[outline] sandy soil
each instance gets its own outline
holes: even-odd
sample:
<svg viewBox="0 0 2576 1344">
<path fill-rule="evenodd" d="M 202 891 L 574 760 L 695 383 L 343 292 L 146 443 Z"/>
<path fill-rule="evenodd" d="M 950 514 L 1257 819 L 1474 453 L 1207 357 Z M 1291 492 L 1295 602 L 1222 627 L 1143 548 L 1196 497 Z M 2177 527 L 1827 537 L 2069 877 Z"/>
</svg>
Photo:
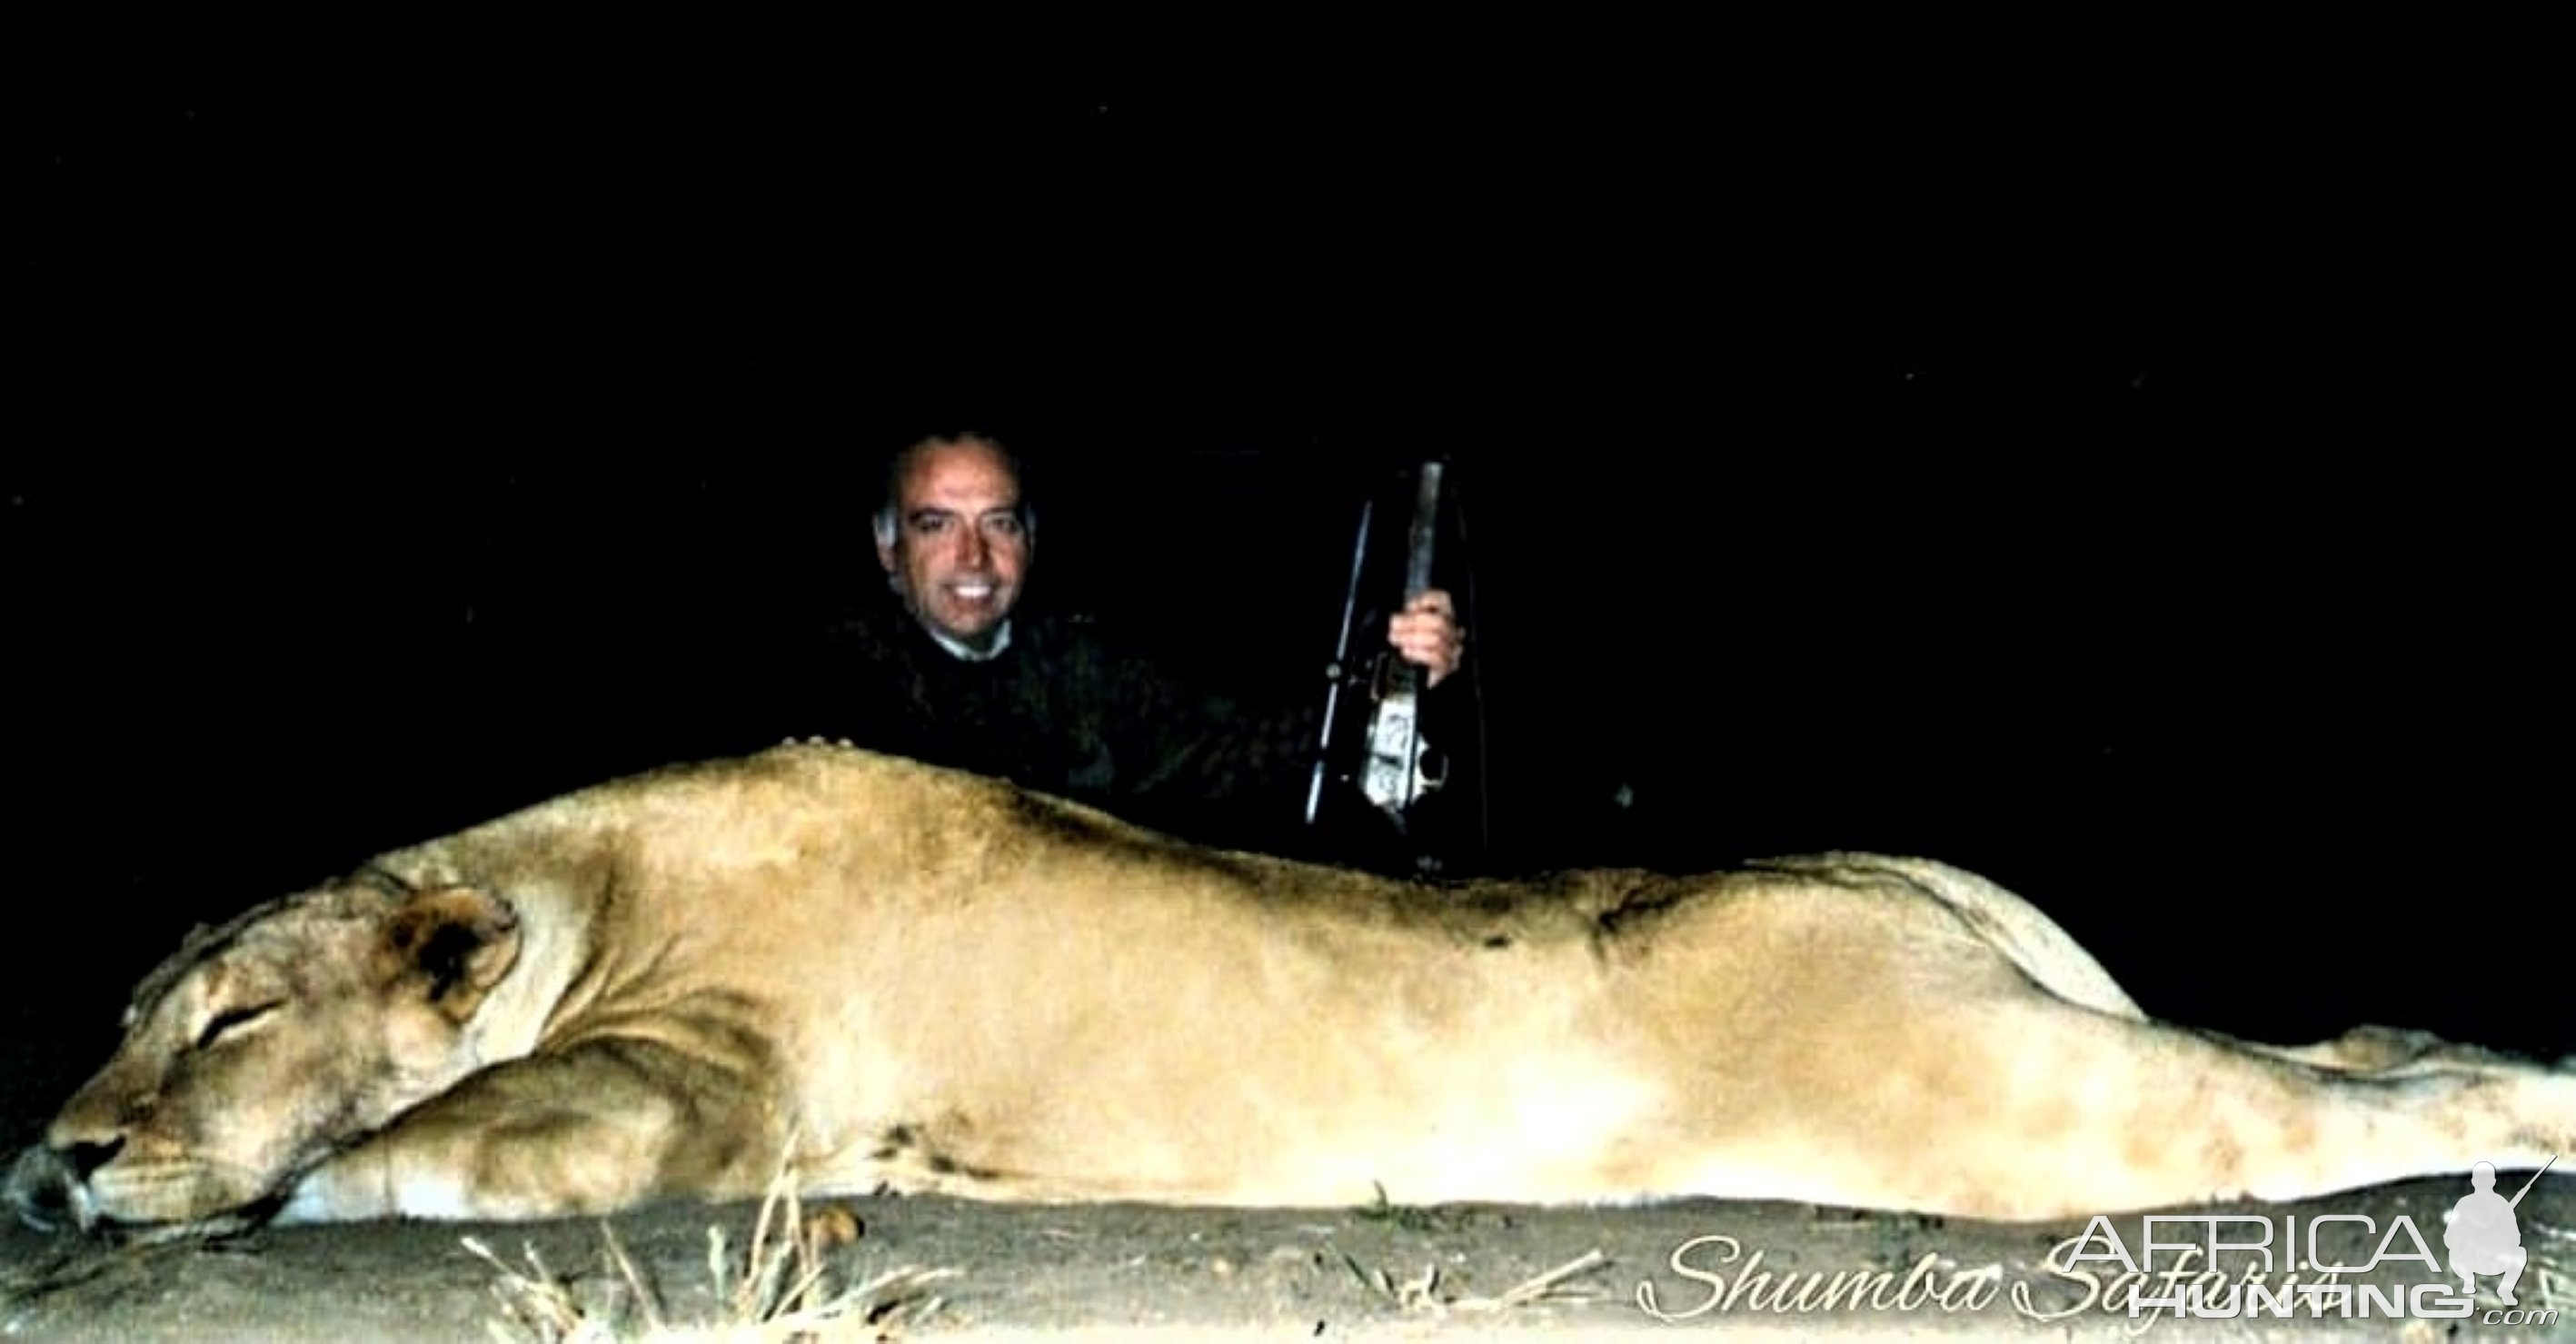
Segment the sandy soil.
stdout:
<svg viewBox="0 0 2576 1344">
<path fill-rule="evenodd" d="M 1934 1334 L 1986 1338 L 2576 1338 L 2576 1327 L 2504 1325 L 2488 1279 L 2468 1320 L 2260 1322 L 2130 1318 L 2126 1296 L 2048 1269 L 2050 1251 L 2084 1225 L 2013 1226 L 1866 1215 L 1794 1205 L 1695 1201 L 1617 1210 L 1467 1208 L 1258 1211 L 996 1206 L 932 1198 L 854 1200 L 804 1212 L 856 1237 L 825 1253 L 838 1287 L 906 1269 L 945 1272 L 935 1280 L 891 1285 L 822 1338 L 1473 1338 L 1500 1335 L 1583 1337 L 1695 1331 L 1838 1337 Z M 751 1206 L 665 1206 L 612 1219 L 504 1226 L 398 1223 L 328 1228 L 267 1228 L 224 1240 L 111 1249 L 13 1226 L 0 1234 L 0 1338 L 36 1340 L 539 1340 L 550 1336 L 512 1311 L 512 1276 L 463 1244 L 470 1235 L 519 1276 L 559 1281 L 590 1320 L 645 1334 L 635 1294 L 606 1254 L 611 1228 L 672 1327 L 728 1320 L 709 1273 L 709 1228 L 721 1228 L 736 1262 L 760 1210 Z M 2539 1259 L 2518 1295 L 2526 1308 L 2576 1307 L 2576 1281 L 2557 1270 L 2576 1199 L 2544 1183 L 2523 1203 L 2524 1242 Z M 2403 1213 L 2441 1255 L 2441 1214 L 2467 1185 L 2435 1179 L 2266 1211 L 2269 1215 L 2368 1214 L 2382 1233 Z M 1888 1270 L 1881 1306 L 1779 1306 L 1771 1294 L 1821 1274 Z M 2404 1285 L 2430 1276 L 2405 1263 L 2345 1281 Z M 2133 1253 L 2145 1245 L 2139 1220 L 2112 1222 Z M 1945 1289 L 1951 1301 L 1899 1302 L 1911 1274 L 1916 1298 Z M 2079 1266 L 2109 1286 L 2117 1266 Z"/>
</svg>

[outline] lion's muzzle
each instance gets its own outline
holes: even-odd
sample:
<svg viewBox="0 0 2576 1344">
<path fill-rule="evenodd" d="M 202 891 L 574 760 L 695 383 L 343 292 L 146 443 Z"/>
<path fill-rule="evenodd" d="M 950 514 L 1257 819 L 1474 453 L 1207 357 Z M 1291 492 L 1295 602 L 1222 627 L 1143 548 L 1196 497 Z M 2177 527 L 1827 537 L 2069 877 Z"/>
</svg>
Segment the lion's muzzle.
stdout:
<svg viewBox="0 0 2576 1344">
<path fill-rule="evenodd" d="M 57 1232 L 73 1227 L 85 1232 L 93 1228 L 97 1219 L 96 1201 L 74 1162 L 61 1151 L 39 1143 L 22 1152 L 11 1167 L 6 1186 L 7 1201 L 23 1222 L 43 1232 Z"/>
</svg>

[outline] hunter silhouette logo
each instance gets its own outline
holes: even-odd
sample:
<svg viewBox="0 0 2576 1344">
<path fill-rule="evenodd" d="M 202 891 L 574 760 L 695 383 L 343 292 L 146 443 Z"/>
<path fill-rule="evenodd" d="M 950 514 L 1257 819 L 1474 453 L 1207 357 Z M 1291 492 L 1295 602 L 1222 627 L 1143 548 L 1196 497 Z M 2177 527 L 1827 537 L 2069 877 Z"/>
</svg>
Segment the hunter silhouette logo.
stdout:
<svg viewBox="0 0 2576 1344">
<path fill-rule="evenodd" d="M 2474 1295 L 2476 1274 L 2499 1275 L 2498 1297 L 2509 1306 L 2518 1302 L 2513 1292 L 2527 1262 L 2528 1252 L 2522 1247 L 2515 1209 L 2521 1199 L 2555 1161 L 2555 1154 L 2508 1200 L 2494 1193 L 2495 1173 L 2492 1163 L 2476 1162 L 2471 1173 L 2472 1192 L 2462 1197 L 2445 1215 L 2444 1240 L 2451 1270 L 2460 1277 L 2463 1294 Z"/>
</svg>

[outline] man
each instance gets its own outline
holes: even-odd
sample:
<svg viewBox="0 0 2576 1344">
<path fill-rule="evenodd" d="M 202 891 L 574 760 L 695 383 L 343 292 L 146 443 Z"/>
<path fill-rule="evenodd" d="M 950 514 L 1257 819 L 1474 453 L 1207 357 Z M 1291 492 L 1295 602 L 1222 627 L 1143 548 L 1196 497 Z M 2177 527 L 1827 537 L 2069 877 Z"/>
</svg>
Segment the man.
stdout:
<svg viewBox="0 0 2576 1344">
<path fill-rule="evenodd" d="M 797 735 L 846 737 L 860 745 L 1007 778 L 1036 789 L 1093 803 L 1141 823 L 1207 843 L 1392 866 L 1391 831 L 1355 848 L 1356 826 L 1337 827 L 1330 842 L 1303 824 L 1321 703 L 1257 708 L 1180 684 L 1142 656 L 1118 647 L 1086 619 L 1022 605 L 1036 549 L 1036 522 L 1019 460 L 993 437 L 964 433 L 922 439 L 894 457 L 874 525 L 876 551 L 896 601 L 893 609 L 858 613 L 828 630 Z M 1422 592 L 1388 623 L 1386 640 L 1399 656 L 1426 669 L 1425 683 L 1439 687 L 1460 668 L 1466 635 L 1447 592 Z M 1437 697 L 1428 697 L 1426 736 L 1437 740 Z"/>
<path fill-rule="evenodd" d="M 2495 1176 L 2493 1164 L 2479 1160 L 2472 1169 L 2472 1192 L 2464 1196 L 2446 1213 L 2444 1238 L 2451 1270 L 2460 1277 L 2463 1296 L 2475 1296 L 2477 1274 L 2498 1275 L 2497 1294 L 2508 1305 L 2518 1304 L 2513 1291 L 2528 1261 L 2528 1252 L 2522 1247 L 2513 1202 L 2494 1192 Z"/>
</svg>

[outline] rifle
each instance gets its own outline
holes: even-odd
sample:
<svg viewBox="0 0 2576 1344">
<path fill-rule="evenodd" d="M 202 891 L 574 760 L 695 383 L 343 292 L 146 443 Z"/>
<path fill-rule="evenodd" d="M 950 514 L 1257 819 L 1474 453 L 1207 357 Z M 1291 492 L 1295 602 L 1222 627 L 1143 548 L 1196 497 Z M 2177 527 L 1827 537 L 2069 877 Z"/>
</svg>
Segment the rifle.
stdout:
<svg viewBox="0 0 2576 1344">
<path fill-rule="evenodd" d="M 2537 1181 L 2554 1164 L 2555 1158 L 2554 1152 L 2544 1164 L 2507 1203 L 2509 1209 L 2518 1206 L 2520 1200 Z"/>
<path fill-rule="evenodd" d="M 1358 773 L 1361 792 L 1402 832 L 1407 809 L 1423 794 L 1445 782 L 1445 774 L 1435 779 L 1422 769 L 1426 745 L 1419 732 L 1423 669 L 1381 650 L 1369 686 L 1373 701 Z M 1306 809 L 1307 823 L 1317 821 L 1343 681 L 1347 680 L 1351 633 L 1357 613 L 1374 501 L 1363 506 L 1335 656 L 1327 670 L 1330 687 Z M 1415 507 L 1408 534 L 1408 551 L 1403 598 L 1407 601 L 1430 586 L 1443 464 L 1436 460 L 1423 463 L 1417 477 Z"/>
</svg>

